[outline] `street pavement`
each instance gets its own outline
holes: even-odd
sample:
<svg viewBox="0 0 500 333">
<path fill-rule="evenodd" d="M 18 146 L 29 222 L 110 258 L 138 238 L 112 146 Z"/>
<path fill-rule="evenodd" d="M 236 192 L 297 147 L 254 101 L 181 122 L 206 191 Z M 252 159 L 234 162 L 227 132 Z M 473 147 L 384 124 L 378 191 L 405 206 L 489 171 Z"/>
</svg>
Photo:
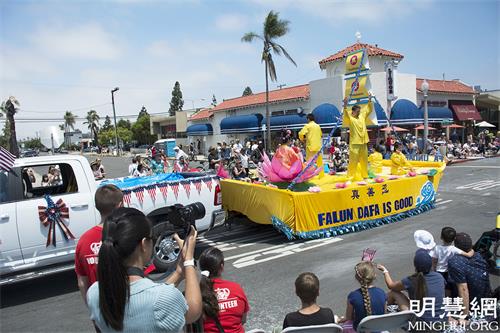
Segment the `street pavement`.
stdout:
<svg viewBox="0 0 500 333">
<path fill-rule="evenodd" d="M 217 246 L 223 250 L 225 257 L 224 278 L 238 282 L 244 287 L 251 308 L 245 329 L 262 328 L 268 330 L 281 324 L 286 313 L 297 310 L 300 304 L 294 292 L 294 280 L 302 272 L 314 272 L 320 279 L 321 286 L 319 301 L 320 305 L 331 307 L 336 315 L 344 315 L 347 294 L 359 286 L 354 277 L 354 265 L 360 260 L 363 248 L 376 248 L 375 261 L 386 266 L 394 279 L 400 279 L 413 273 L 412 257 L 416 249 L 413 239 L 413 232 L 418 229 L 429 230 L 438 242 L 442 226 L 452 226 L 459 232 L 468 232 L 475 241 L 483 232 L 494 229 L 496 216 L 500 209 L 500 158 L 491 158 L 447 167 L 438 192 L 435 209 L 399 222 L 365 231 L 326 239 L 303 241 L 288 241 L 271 227 L 254 224 L 243 217 L 234 218 L 231 230 L 224 228 L 200 235 L 197 248 L 198 255 L 207 246 Z M 72 271 L 40 279 L 3 287 L 1 291 L 1 331 L 8 332 L 92 332 L 87 311 L 77 289 L 75 276 Z M 110 177 L 125 175 L 128 163 L 123 158 L 111 157 L 102 160 Z M 380 274 L 375 284 L 387 291 L 383 278 Z M 491 276 L 493 288 L 499 286 L 499 278 Z"/>
</svg>

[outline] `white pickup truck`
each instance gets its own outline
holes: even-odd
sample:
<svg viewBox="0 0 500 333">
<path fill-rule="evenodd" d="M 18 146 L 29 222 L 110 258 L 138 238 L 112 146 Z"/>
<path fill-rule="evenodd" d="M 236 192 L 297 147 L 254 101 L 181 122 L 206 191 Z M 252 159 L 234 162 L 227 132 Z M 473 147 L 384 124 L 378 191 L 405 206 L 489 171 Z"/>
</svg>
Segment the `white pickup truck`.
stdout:
<svg viewBox="0 0 500 333">
<path fill-rule="evenodd" d="M 97 188 L 101 183 L 96 182 L 87 159 L 78 155 L 59 155 L 17 159 L 11 172 L 0 171 L 0 285 L 73 268 L 75 248 L 79 238 L 84 232 L 100 222 L 100 216 L 94 205 L 94 195 Z M 172 175 L 168 174 L 137 179 L 114 179 L 105 181 L 117 184 L 124 193 L 124 205 L 140 209 L 153 221 L 156 239 L 153 259 L 158 270 L 166 270 L 174 263 L 180 251 L 171 237 L 174 232 L 183 232 L 179 221 L 170 221 L 174 218 L 180 217 L 179 210 L 183 206 L 198 202 L 204 206 L 205 216 L 196 221 L 197 230 L 207 230 L 225 222 L 225 214 L 221 207 L 221 197 L 218 176 L 202 173 L 181 174 Z M 54 169 L 49 184 L 45 177 L 51 168 Z M 173 178 L 184 178 L 180 180 L 170 180 Z M 51 201 L 55 206 L 50 208 Z"/>
</svg>

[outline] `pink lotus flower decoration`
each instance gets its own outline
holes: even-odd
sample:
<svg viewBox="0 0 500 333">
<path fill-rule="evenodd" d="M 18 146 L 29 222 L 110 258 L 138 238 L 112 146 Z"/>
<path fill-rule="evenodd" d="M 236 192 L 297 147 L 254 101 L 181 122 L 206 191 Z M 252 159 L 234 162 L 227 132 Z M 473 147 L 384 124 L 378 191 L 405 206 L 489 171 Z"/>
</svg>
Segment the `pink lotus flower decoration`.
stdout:
<svg viewBox="0 0 500 333">
<path fill-rule="evenodd" d="M 335 186 L 338 190 L 339 189 L 346 188 L 347 186 L 347 184 L 345 183 L 336 183 Z"/>
<path fill-rule="evenodd" d="M 409 171 L 411 172 L 408 172 L 408 176 L 410 177 L 414 177 L 418 174 L 417 173 L 413 171 Z"/>
<path fill-rule="evenodd" d="M 261 166 L 258 171 L 262 178 L 263 178 L 270 182 L 291 182 L 302 171 L 305 166 L 309 161 L 305 164 L 302 163 L 303 158 L 301 152 L 297 153 L 299 157 L 293 162 L 289 168 L 285 165 L 282 162 L 279 158 L 273 157 L 272 162 L 264 151 L 263 158 L 263 162 Z M 312 166 L 297 179 L 296 183 L 302 183 L 319 174 L 322 168 L 317 168 Z"/>
<path fill-rule="evenodd" d="M 383 183 L 385 181 L 384 178 L 380 177 L 378 177 L 373 180 L 377 183 Z"/>
<path fill-rule="evenodd" d="M 315 193 L 319 193 L 321 190 L 322 189 L 318 186 L 312 186 L 308 188 L 308 192 Z"/>
</svg>

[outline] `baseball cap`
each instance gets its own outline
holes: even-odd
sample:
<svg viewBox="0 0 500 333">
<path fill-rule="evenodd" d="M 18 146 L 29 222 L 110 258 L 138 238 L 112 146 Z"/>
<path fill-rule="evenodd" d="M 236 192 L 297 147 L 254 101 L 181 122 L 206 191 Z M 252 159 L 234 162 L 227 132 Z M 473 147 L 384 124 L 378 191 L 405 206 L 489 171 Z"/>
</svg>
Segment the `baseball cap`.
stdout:
<svg viewBox="0 0 500 333">
<path fill-rule="evenodd" d="M 177 146 L 175 146 L 173 150 L 179 150 L 181 149 Z"/>
<path fill-rule="evenodd" d="M 414 239 L 417 247 L 421 249 L 430 250 L 435 247 L 435 243 L 432 234 L 425 230 L 416 230 L 414 234 Z"/>
<path fill-rule="evenodd" d="M 457 233 L 454 241 L 454 245 L 461 250 L 465 252 L 467 252 L 471 250 L 472 246 L 472 240 L 470 236 L 466 233 Z"/>
<path fill-rule="evenodd" d="M 422 249 L 418 249 L 415 254 L 414 259 L 414 265 L 417 272 L 427 273 L 431 271 L 432 265 L 432 259 L 428 252 L 427 251 Z"/>
</svg>

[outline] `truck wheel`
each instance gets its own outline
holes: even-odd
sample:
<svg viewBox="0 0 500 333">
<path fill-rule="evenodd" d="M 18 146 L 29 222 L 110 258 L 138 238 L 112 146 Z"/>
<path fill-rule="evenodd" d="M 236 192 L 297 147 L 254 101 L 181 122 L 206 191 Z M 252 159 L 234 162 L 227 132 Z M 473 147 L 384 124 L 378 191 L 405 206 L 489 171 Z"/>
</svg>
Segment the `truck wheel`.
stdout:
<svg viewBox="0 0 500 333">
<path fill-rule="evenodd" d="M 181 250 L 173 237 L 176 231 L 173 225 L 167 222 L 163 222 L 153 226 L 153 234 L 156 238 L 156 240 L 153 249 L 153 262 L 158 272 L 164 272 L 175 269 L 175 266 Z"/>
</svg>

